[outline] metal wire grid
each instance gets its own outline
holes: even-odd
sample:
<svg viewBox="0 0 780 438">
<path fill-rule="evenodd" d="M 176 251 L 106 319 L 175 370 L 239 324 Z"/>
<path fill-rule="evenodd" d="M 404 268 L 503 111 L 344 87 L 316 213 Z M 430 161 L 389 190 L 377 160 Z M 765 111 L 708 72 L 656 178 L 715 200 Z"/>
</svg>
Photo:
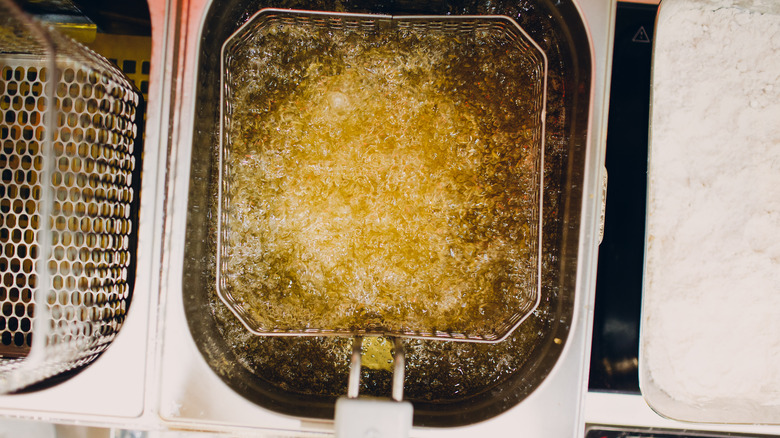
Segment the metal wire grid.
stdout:
<svg viewBox="0 0 780 438">
<path fill-rule="evenodd" d="M 544 127 L 545 123 L 547 59 L 545 53 L 514 20 L 503 16 L 398 16 L 371 14 L 328 13 L 309 11 L 296 11 L 265 9 L 254 15 L 223 44 L 221 122 L 219 216 L 217 251 L 217 294 L 249 331 L 257 335 L 274 336 L 302 336 L 387 334 L 365 330 L 349 331 L 325 328 L 304 328 L 293 330 L 262 326 L 232 294 L 226 280 L 230 271 L 229 243 L 230 239 L 230 224 L 231 138 L 224 134 L 232 129 L 234 109 L 231 66 L 231 54 L 246 45 L 251 45 L 254 38 L 274 25 L 301 26 L 332 30 L 345 30 L 368 32 L 378 32 L 389 26 L 420 32 L 438 31 L 453 35 L 481 32 L 492 36 L 511 49 L 522 53 L 533 67 L 528 70 L 534 85 L 534 111 L 539 118 L 533 121 L 533 141 L 538 147 L 535 166 L 539 171 L 534 175 L 536 187 L 543 187 Z M 410 331 L 389 334 L 413 338 L 481 342 L 498 342 L 504 339 L 532 313 L 539 303 L 541 286 L 541 245 L 539 241 L 541 235 L 541 219 L 537 228 L 532 230 L 539 249 L 535 255 L 538 268 L 534 285 L 534 298 L 527 307 L 514 309 L 514 313 L 491 335 L 471 335 L 446 331 Z M 540 191 L 537 195 L 539 212 L 543 201 Z"/>
<path fill-rule="evenodd" d="M 132 210 L 137 199 L 132 183 L 136 170 L 134 140 L 138 134 L 135 119 L 140 97 L 120 71 L 103 58 L 80 45 L 27 19 L 8 0 L 0 3 L 4 17 L 0 23 L 0 179 L 0 215 L 0 363 L 0 392 L 11 392 L 90 363 L 111 343 L 124 321 L 132 293 Z"/>
</svg>

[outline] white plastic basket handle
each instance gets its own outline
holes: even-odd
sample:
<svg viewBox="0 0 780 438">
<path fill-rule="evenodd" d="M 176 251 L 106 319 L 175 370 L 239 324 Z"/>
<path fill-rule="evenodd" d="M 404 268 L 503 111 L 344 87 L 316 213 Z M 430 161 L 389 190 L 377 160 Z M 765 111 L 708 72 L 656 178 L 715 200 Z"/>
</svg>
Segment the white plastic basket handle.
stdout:
<svg viewBox="0 0 780 438">
<path fill-rule="evenodd" d="M 394 366 L 391 399 L 364 397 L 359 397 L 359 389 L 362 353 L 362 337 L 358 336 L 354 338 L 350 366 L 350 371 L 347 396 L 339 398 L 336 403 L 335 428 L 337 438 L 404 438 L 409 436 L 412 426 L 413 408 L 411 403 L 403 400 L 404 366 L 405 368 L 404 352 L 400 339 L 394 338 Z"/>
</svg>

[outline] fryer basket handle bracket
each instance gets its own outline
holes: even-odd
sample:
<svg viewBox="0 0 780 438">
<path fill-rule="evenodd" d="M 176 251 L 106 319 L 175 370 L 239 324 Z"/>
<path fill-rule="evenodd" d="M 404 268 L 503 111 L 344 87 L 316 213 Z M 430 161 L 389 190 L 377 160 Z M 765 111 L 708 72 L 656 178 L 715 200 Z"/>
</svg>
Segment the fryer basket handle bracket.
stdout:
<svg viewBox="0 0 780 438">
<path fill-rule="evenodd" d="M 362 336 L 355 336 L 353 339 L 352 350 L 350 362 L 350 371 L 349 375 L 347 397 L 352 398 L 357 398 L 359 394 L 360 377 L 362 361 L 362 346 L 363 340 Z"/>
<path fill-rule="evenodd" d="M 400 338 L 394 338 L 394 351 L 393 358 L 394 362 L 392 386 L 392 399 L 398 402 L 403 401 L 403 396 L 405 373 L 405 353 Z"/>
<path fill-rule="evenodd" d="M 388 399 L 368 397 L 359 397 L 359 390 L 362 356 L 362 336 L 355 336 L 353 339 L 347 395 L 338 399 L 336 404 L 335 423 L 336 438 L 348 438 L 383 437 L 404 438 L 409 436 L 411 430 L 413 417 L 413 408 L 411 403 L 403 400 L 403 391 L 405 360 L 403 346 L 399 338 L 394 338 L 394 363 L 392 387 L 392 399 Z"/>
</svg>

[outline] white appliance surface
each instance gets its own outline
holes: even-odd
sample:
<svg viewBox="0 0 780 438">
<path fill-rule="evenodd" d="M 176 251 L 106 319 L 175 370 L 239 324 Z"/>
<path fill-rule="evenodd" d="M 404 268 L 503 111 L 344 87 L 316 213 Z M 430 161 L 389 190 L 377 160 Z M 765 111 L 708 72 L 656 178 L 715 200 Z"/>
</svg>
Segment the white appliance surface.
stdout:
<svg viewBox="0 0 780 438">
<path fill-rule="evenodd" d="M 662 417 L 650 408 L 641 395 L 600 392 L 588 392 L 585 399 L 584 407 L 584 417 L 587 424 L 593 426 L 599 425 L 629 428 L 638 428 L 680 432 L 684 431 L 717 432 L 757 435 L 780 436 L 780 426 L 772 425 L 726 424 L 681 422 Z"/>
<path fill-rule="evenodd" d="M 414 428 L 412 436 L 473 436 L 477 434 L 512 435 L 556 437 L 575 437 L 584 435 L 584 422 L 581 415 L 582 399 L 585 393 L 587 359 L 589 350 L 592 292 L 595 274 L 596 244 L 600 207 L 603 164 L 606 86 L 615 2 L 601 0 L 583 0 L 578 2 L 592 37 L 592 47 L 595 54 L 590 140 L 592 147 L 586 166 L 585 187 L 593 189 L 583 194 L 586 200 L 583 216 L 581 248 L 580 264 L 578 268 L 580 304 L 575 308 L 576 316 L 567 345 L 552 374 L 529 398 L 495 418 L 467 427 L 437 429 Z M 313 421 L 276 414 L 247 401 L 227 387 L 210 369 L 201 356 L 188 332 L 181 297 L 182 259 L 170 258 L 164 261 L 164 304 L 162 344 L 159 415 L 166 427 L 211 430 L 229 430 L 269 435 L 332 432 L 332 421 Z M 187 89 L 182 92 L 180 129 L 174 138 L 175 178 L 171 181 L 169 210 L 174 213 L 165 245 L 173 245 L 170 252 L 182 255 L 186 228 L 184 215 L 175 213 L 186 212 L 189 166 L 193 97 Z M 181 42 L 187 53 L 197 53 L 197 35 L 209 3 L 203 1 L 190 3 L 188 26 L 191 32 Z M 183 73 L 185 84 L 194 76 L 194 59 L 186 58 Z"/>
<path fill-rule="evenodd" d="M 0 415 L 39 421 L 124 429 L 142 429 L 180 436 L 176 430 L 239 431 L 243 433 L 300 436 L 332 433 L 332 422 L 310 421 L 276 414 L 250 403 L 229 389 L 206 365 L 189 334 L 181 302 L 182 261 L 169 254 L 182 254 L 187 206 L 187 184 L 193 100 L 192 90 L 180 86 L 192 81 L 196 60 L 185 56 L 196 42 L 207 1 L 150 1 L 153 30 L 152 73 L 148 111 L 139 238 L 139 263 L 135 293 L 125 326 L 109 350 L 81 374 L 58 386 L 30 394 L 0 396 Z M 452 429 L 413 429 L 413 436 L 472 436 L 479 434 L 566 437 L 583 436 L 582 400 L 585 396 L 597 235 L 603 166 L 606 86 L 615 3 L 611 0 L 576 0 L 591 34 L 591 45 L 595 55 L 590 137 L 591 150 L 586 163 L 584 206 L 580 252 L 582 256 L 578 272 L 578 307 L 568 343 L 551 376 L 525 401 L 495 418 L 471 426 Z"/>
<path fill-rule="evenodd" d="M 179 150 L 187 141 L 190 114 L 171 114 L 173 104 L 185 108 L 193 102 L 190 89 L 177 91 L 172 79 L 182 67 L 184 76 L 193 74 L 193 59 L 181 59 L 174 63 L 177 45 L 195 44 L 198 32 L 190 31 L 189 39 L 175 40 L 183 28 L 198 29 L 206 0 L 179 3 L 153 0 L 149 3 L 153 24 L 153 63 L 151 89 L 160 99 L 150 101 L 142 206 L 140 228 L 138 283 L 126 324 L 112 346 L 96 363 L 76 377 L 53 388 L 31 394 L 0 396 L 1 436 L 21 431 L 27 436 L 56 436 L 49 422 L 96 425 L 114 428 L 159 429 L 154 435 L 184 437 L 193 433 L 174 430 L 179 428 L 241 431 L 255 435 L 298 436 L 321 436 L 333 430 L 330 422 L 314 422 L 275 414 L 250 403 L 224 385 L 204 363 L 188 332 L 179 298 L 181 267 L 175 260 L 164 260 L 160 271 L 161 245 L 182 245 L 183 215 L 163 233 L 162 220 L 164 206 L 171 211 L 187 211 L 186 186 L 171 189 L 167 201 L 164 183 L 169 169 L 171 181 L 187 173 L 187 151 Z M 568 347 L 552 377 L 526 401 L 498 417 L 473 426 L 454 429 L 414 429 L 413 436 L 511 436 L 584 437 L 584 425 L 676 431 L 713 431 L 757 435 L 780 436 L 780 426 L 687 423 L 666 419 L 654 412 L 639 395 L 585 391 L 592 307 L 589 303 L 581 312 Z M 598 149 L 592 160 L 603 162 L 606 91 L 614 2 L 610 0 L 580 0 L 580 5 L 592 34 L 592 43 L 597 57 L 592 144 Z M 167 162 L 169 137 L 173 154 L 178 154 L 179 164 Z M 164 304 L 158 332 L 157 312 L 159 303 Z M 16 422 L 11 416 L 37 421 L 33 424 Z M 587 273 L 585 286 L 592 285 L 594 273 Z M 584 302 L 592 303 L 591 291 L 585 291 Z M 635 0 L 640 3 L 655 3 L 659 0 Z M 592 232 L 596 224 L 583 224 Z M 600 194 L 590 193 L 598 201 Z M 600 177 L 599 171 L 589 177 Z"/>
</svg>

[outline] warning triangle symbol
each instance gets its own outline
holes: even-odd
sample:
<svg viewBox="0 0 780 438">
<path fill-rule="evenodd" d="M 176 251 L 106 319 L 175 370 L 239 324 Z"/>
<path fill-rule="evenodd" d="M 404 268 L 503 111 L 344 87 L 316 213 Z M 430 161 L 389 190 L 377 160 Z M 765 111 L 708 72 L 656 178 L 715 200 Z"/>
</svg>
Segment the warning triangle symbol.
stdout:
<svg viewBox="0 0 780 438">
<path fill-rule="evenodd" d="M 643 25 L 638 30 L 634 35 L 631 42 L 645 43 L 649 43 L 651 42 L 649 37 Z"/>
</svg>

